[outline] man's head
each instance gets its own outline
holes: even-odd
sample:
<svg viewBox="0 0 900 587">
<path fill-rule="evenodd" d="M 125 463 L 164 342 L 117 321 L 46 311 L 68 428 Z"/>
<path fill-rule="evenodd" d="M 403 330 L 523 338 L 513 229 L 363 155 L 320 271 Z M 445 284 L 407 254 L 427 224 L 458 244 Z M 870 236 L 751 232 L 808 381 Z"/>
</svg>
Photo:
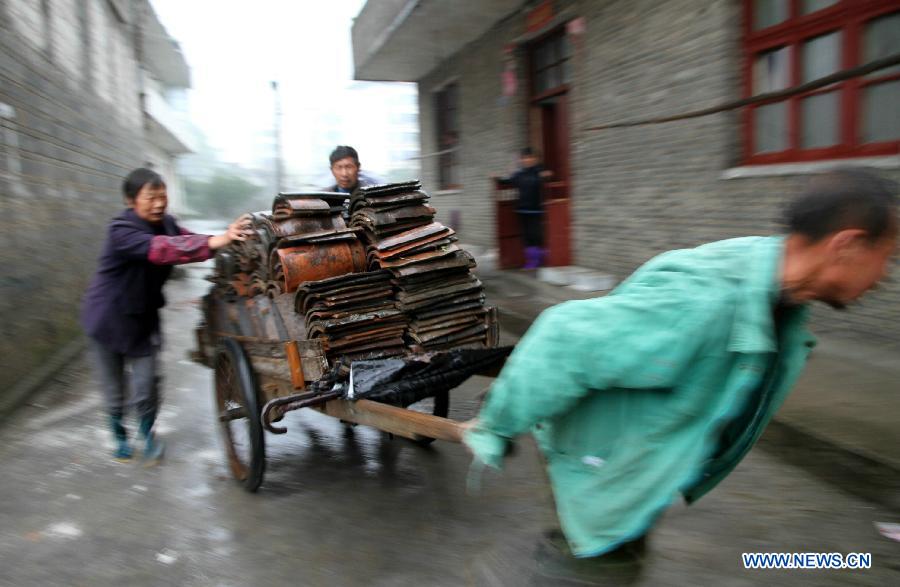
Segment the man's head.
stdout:
<svg viewBox="0 0 900 587">
<path fill-rule="evenodd" d="M 523 168 L 528 168 L 533 167 L 538 164 L 538 159 L 533 150 L 529 147 L 524 147 L 520 152 L 520 162 Z"/>
<path fill-rule="evenodd" d="M 353 188 L 357 185 L 360 166 L 358 154 L 356 150 L 352 147 L 342 145 L 335 148 L 330 157 L 331 171 L 339 188 L 348 190 Z"/>
<path fill-rule="evenodd" d="M 790 204 L 784 220 L 789 232 L 787 258 L 785 262 L 785 286 L 796 301 L 820 300 L 836 308 L 843 308 L 877 285 L 887 274 L 897 246 L 898 226 L 897 185 L 865 170 L 848 168 L 833 171 L 814 178 L 803 195 Z"/>
<path fill-rule="evenodd" d="M 123 189 L 126 205 L 134 210 L 141 219 L 154 224 L 162 221 L 167 207 L 168 201 L 166 184 L 160 175 L 151 169 L 139 168 L 131 172 L 124 180 Z"/>
</svg>

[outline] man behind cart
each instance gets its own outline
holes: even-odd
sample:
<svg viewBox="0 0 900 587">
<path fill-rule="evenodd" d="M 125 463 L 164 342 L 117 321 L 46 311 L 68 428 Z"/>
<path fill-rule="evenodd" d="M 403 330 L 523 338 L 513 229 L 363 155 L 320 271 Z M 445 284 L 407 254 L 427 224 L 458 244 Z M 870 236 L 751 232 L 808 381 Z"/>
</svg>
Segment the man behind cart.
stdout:
<svg viewBox="0 0 900 587">
<path fill-rule="evenodd" d="M 344 217 L 348 217 L 349 202 L 360 189 L 378 183 L 375 179 L 362 174 L 358 153 L 355 148 L 345 145 L 339 145 L 329 155 L 330 167 L 335 183 L 324 188 L 323 191 L 342 193 L 347 194 L 347 199 L 344 203 L 345 209 Z"/>
<path fill-rule="evenodd" d="M 788 394 L 815 343 L 805 326 L 811 300 L 839 309 L 846 308 L 886 276 L 898 243 L 897 185 L 861 169 L 843 169 L 820 175 L 785 211 L 786 236 L 738 238 L 666 253 L 651 260 L 606 297 L 567 302 L 546 310 L 517 345 L 463 439 L 475 456 L 474 466 L 500 467 L 514 437 L 530 429 L 545 455 L 562 532 L 549 532 L 540 543 L 539 562 L 546 570 L 589 580 L 640 561 L 648 529 L 680 491 L 690 504 L 719 484 L 749 451 Z"/>
</svg>

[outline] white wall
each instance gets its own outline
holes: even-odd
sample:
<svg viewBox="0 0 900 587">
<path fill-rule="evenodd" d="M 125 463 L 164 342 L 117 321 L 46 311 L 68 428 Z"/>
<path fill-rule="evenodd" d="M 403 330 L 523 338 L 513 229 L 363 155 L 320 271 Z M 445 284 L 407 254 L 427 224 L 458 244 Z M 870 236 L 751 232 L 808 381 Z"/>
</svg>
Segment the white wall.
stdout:
<svg viewBox="0 0 900 587">
<path fill-rule="evenodd" d="M 10 18 L 15 28 L 26 40 L 37 48 L 43 50 L 48 47 L 43 9 L 39 0 L 8 0 L 7 2 Z"/>
</svg>

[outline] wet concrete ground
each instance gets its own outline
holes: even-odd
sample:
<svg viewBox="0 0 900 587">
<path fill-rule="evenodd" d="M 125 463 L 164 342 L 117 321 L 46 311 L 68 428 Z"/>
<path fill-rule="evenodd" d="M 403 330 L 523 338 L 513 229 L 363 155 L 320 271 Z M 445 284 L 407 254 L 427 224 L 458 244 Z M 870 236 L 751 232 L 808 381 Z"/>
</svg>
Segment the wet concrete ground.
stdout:
<svg viewBox="0 0 900 587">
<path fill-rule="evenodd" d="M 196 299 L 205 289 L 201 268 L 191 268 L 186 279 L 170 283 L 166 310 L 165 397 L 159 428 L 168 443 L 167 461 L 156 469 L 113 462 L 99 393 L 83 360 L 70 366 L 0 429 L 0 585 L 148 586 L 339 585 L 456 585 L 525 586 L 561 584 L 539 576 L 533 558 L 538 533 L 554 523 L 550 491 L 533 444 L 525 439 L 502 475 L 487 475 L 480 495 L 467 495 L 465 480 L 469 460 L 462 446 L 439 442 L 426 449 L 361 426 L 349 432 L 336 421 L 308 410 L 286 416 L 287 435 L 267 435 L 268 471 L 260 492 L 250 495 L 230 479 L 213 418 L 211 372 L 186 360 L 198 314 Z M 635 585 L 900 585 L 900 544 L 879 536 L 874 521 L 899 522 L 898 515 L 841 492 L 768 453 L 754 452 L 722 486 L 693 507 L 672 506 L 653 533 L 644 566 L 626 582 Z M 870 552 L 874 567 L 866 571 L 744 571 L 741 552 Z M 471 418 L 489 380 L 475 377 L 453 394 L 452 417 Z"/>
</svg>

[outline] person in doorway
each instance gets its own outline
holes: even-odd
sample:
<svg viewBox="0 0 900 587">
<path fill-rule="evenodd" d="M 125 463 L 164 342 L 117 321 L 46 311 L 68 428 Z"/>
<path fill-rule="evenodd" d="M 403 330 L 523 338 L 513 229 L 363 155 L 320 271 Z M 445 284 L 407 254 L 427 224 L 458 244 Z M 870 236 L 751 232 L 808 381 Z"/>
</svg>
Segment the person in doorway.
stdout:
<svg viewBox="0 0 900 587">
<path fill-rule="evenodd" d="M 543 181 L 552 176 L 552 172 L 544 169 L 531 148 L 527 147 L 520 152 L 520 169 L 510 176 L 496 179 L 500 187 L 513 187 L 517 189 L 519 194 L 516 213 L 519 219 L 524 246 L 525 262 L 523 269 L 536 269 L 542 265 L 546 256 L 544 244 Z"/>
<path fill-rule="evenodd" d="M 112 219 L 95 274 L 83 298 L 81 321 L 90 343 L 90 349 L 105 398 L 109 421 L 115 443 L 114 458 L 125 461 L 133 457 L 124 420 L 126 413 L 126 366 L 130 371 L 131 402 L 137 414 L 139 433 L 144 442 L 143 457 L 149 464 L 158 461 L 163 456 L 164 444 L 156 438 L 153 430 L 159 409 L 159 369 L 157 359 L 161 344 L 159 310 L 165 303 L 162 291 L 173 265 L 202 261 L 210 258 L 215 250 L 245 239 L 250 230 L 250 216 L 242 216 L 229 225 L 226 232 L 215 236 L 194 234 L 178 225 L 173 217 L 165 213 L 168 201 L 166 184 L 161 176 L 150 169 L 140 168 L 131 172 L 124 180 L 123 189 L 126 208 Z"/>
<path fill-rule="evenodd" d="M 786 235 L 737 238 L 669 252 L 652 259 L 605 297 L 562 303 L 543 312 L 516 347 L 490 391 L 477 418 L 469 422 L 463 440 L 475 457 L 473 465 L 499 468 L 515 437 L 531 429 L 546 459 L 562 532 L 549 532 L 542 541 L 541 564 L 560 564 L 571 575 L 587 577 L 610 572 L 611 562 L 630 565 L 639 560 L 648 529 L 679 492 L 691 504 L 720 483 L 748 453 L 792 388 L 815 341 L 806 328 L 809 302 L 818 301 L 843 310 L 887 275 L 898 245 L 897 185 L 864 170 L 845 168 L 814 177 L 805 193 L 786 207 Z"/>
</svg>

